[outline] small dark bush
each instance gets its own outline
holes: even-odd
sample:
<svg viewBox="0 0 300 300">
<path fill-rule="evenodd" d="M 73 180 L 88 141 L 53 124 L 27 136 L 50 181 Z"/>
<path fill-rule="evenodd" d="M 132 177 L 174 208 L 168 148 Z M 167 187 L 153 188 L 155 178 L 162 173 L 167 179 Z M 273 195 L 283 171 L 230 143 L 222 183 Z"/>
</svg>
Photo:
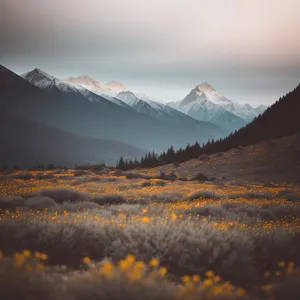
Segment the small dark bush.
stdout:
<svg viewBox="0 0 300 300">
<path fill-rule="evenodd" d="M 74 175 L 75 177 L 79 176 L 90 175 L 91 173 L 91 172 L 84 170 L 75 170 Z"/>
<path fill-rule="evenodd" d="M 201 161 L 206 161 L 210 160 L 210 157 L 208 155 L 204 154 L 202 155 L 197 159 Z"/>
<path fill-rule="evenodd" d="M 219 199 L 223 198 L 223 196 L 211 190 L 203 190 L 194 193 L 188 197 L 189 200 L 193 200 L 201 198 L 214 199 Z"/>
<path fill-rule="evenodd" d="M 263 199 L 270 199 L 268 200 L 274 199 L 274 195 L 271 193 L 256 192 L 252 191 L 249 191 L 244 193 L 230 194 L 226 195 L 226 198 L 234 199 L 241 198 L 246 198 Z"/>
<path fill-rule="evenodd" d="M 152 178 L 151 177 L 146 175 L 140 174 L 130 173 L 126 173 L 125 175 L 127 179 L 144 179 L 148 180 Z"/>
<path fill-rule="evenodd" d="M 0 212 L 8 210 L 8 211 L 15 212 L 17 207 L 16 205 L 9 200 L 4 199 L 0 199 Z"/>
<path fill-rule="evenodd" d="M 36 180 L 42 180 L 55 178 L 56 177 L 52 174 L 50 174 L 38 173 L 35 177 Z"/>
<path fill-rule="evenodd" d="M 88 200 L 89 196 L 87 193 L 85 193 L 78 191 L 74 189 L 64 188 L 58 188 L 54 189 L 49 189 L 41 190 L 39 195 L 49 197 L 55 200 L 57 202 L 56 203 L 60 204 L 64 202 L 69 202 L 73 203 Z"/>
<path fill-rule="evenodd" d="M 188 181 L 188 179 L 184 177 L 179 177 L 178 180 L 181 181 Z"/>
<path fill-rule="evenodd" d="M 110 174 L 113 176 L 117 176 L 118 177 L 123 175 L 123 171 L 122 171 L 118 169 L 114 171 Z"/>
<path fill-rule="evenodd" d="M 33 178 L 32 174 L 31 174 L 27 172 L 23 172 L 21 173 L 13 174 L 11 177 L 11 178 L 23 180 L 29 180 Z"/>
<path fill-rule="evenodd" d="M 170 181 L 174 181 L 178 178 L 177 177 L 174 171 L 173 171 L 169 174 L 167 174 L 163 171 L 161 171 L 159 177 L 156 178 L 158 179 Z"/>
<path fill-rule="evenodd" d="M 116 205 L 123 204 L 127 202 L 125 198 L 121 195 L 105 195 L 101 196 L 97 196 L 93 198 L 91 198 L 91 201 L 96 203 L 100 205 Z"/>
<path fill-rule="evenodd" d="M 280 198 L 284 198 L 290 201 L 294 201 L 296 202 L 300 201 L 300 195 L 298 195 L 295 191 L 291 190 L 283 190 L 279 191 L 276 195 L 276 197 Z"/>
<path fill-rule="evenodd" d="M 197 181 L 204 182 L 209 180 L 209 179 L 206 175 L 202 173 L 198 173 L 197 175 L 192 178 L 191 177 L 191 181 Z"/>
<path fill-rule="evenodd" d="M 50 208 L 55 207 L 57 206 L 56 202 L 51 198 L 47 197 L 36 196 L 36 197 L 26 199 L 25 202 L 25 206 L 32 209 L 43 210 L 46 208 Z"/>
</svg>

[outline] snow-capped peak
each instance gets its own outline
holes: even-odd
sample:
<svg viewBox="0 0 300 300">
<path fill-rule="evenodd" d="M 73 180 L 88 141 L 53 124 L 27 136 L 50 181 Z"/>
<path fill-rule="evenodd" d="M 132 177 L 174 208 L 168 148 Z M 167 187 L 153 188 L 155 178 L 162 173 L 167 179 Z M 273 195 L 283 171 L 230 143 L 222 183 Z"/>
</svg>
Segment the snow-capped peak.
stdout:
<svg viewBox="0 0 300 300">
<path fill-rule="evenodd" d="M 22 77 L 28 81 L 32 83 L 34 82 L 46 80 L 48 81 L 52 81 L 56 78 L 50 75 L 38 68 L 36 68 L 32 70 L 23 74 Z"/>
<path fill-rule="evenodd" d="M 129 91 L 123 91 L 117 94 L 117 98 L 121 100 L 127 104 L 131 106 L 132 106 L 138 103 L 138 102 L 142 100 L 138 98 L 133 92 Z"/>
<path fill-rule="evenodd" d="M 222 95 L 217 92 L 216 89 L 207 82 L 205 81 L 195 87 L 194 90 L 193 89 L 195 95 L 201 99 L 195 99 L 196 101 L 198 100 L 202 100 L 205 98 L 213 103 L 219 105 L 217 104 L 227 103 L 225 104 L 232 103 L 232 101 L 226 98 Z"/>
<path fill-rule="evenodd" d="M 121 83 L 115 81 L 111 81 L 106 83 L 103 83 L 93 79 L 88 76 L 84 75 L 83 75 L 76 77 L 72 77 L 65 79 L 65 82 L 68 82 L 74 84 L 72 85 L 80 86 L 100 95 L 106 95 L 110 97 L 116 97 L 118 93 L 128 90 L 126 86 Z"/>
<path fill-rule="evenodd" d="M 216 92 L 215 88 L 214 88 L 206 81 L 205 81 L 201 83 L 196 86 L 195 90 L 198 92 L 204 92 L 202 93 L 209 92 Z"/>
<path fill-rule="evenodd" d="M 124 84 L 114 81 L 108 81 L 110 82 L 106 83 L 106 87 L 113 89 L 118 89 L 123 91 L 128 90 L 126 86 Z"/>
<path fill-rule="evenodd" d="M 28 72 L 21 75 L 23 78 L 32 84 L 40 88 L 45 89 L 56 87 L 58 90 L 66 92 L 69 91 L 77 91 L 75 87 L 73 85 L 66 83 L 55 77 L 48 74 L 42 70 L 37 68 L 36 68 L 31 71 Z"/>
<path fill-rule="evenodd" d="M 169 103 L 169 105 L 199 120 L 210 120 L 211 116 L 220 114 L 220 112 L 227 111 L 247 121 L 251 121 L 254 117 L 261 113 L 265 110 L 265 107 L 261 106 L 255 109 L 251 105 L 247 104 L 241 104 L 231 100 L 218 93 L 215 88 L 206 81 L 202 83 L 197 85 L 182 101 L 174 102 Z M 203 114 L 205 117 L 204 119 Z"/>
</svg>

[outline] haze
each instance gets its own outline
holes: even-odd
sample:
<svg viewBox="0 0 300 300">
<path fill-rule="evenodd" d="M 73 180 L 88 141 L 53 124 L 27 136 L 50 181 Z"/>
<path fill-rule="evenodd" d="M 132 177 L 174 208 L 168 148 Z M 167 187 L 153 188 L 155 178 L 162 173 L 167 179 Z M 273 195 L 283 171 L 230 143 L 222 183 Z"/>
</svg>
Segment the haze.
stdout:
<svg viewBox="0 0 300 300">
<path fill-rule="evenodd" d="M 63 78 L 69 76 L 88 75 L 100 81 L 116 80 L 123 83 L 132 89 L 139 90 L 152 97 L 164 101 L 180 100 L 197 84 L 205 80 L 211 83 L 221 93 L 233 100 L 254 105 L 272 103 L 299 83 L 300 73 L 300 41 L 299 37 L 300 21 L 299 16 L 300 0 L 212 0 L 208 1 L 196 0 L 103 0 L 99 1 L 88 0 L 82 1 L 60 0 L 45 1 L 39 0 L 1 0 L 0 32 L 1 36 L 0 55 L 0 63 L 18 73 L 38 67 L 51 74 Z"/>
</svg>

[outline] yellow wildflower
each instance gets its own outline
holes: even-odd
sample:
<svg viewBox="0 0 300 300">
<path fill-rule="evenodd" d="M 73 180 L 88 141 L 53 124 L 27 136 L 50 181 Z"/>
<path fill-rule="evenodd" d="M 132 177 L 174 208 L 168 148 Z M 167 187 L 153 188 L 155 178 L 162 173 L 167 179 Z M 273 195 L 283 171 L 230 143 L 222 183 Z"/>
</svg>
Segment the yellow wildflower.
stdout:
<svg viewBox="0 0 300 300">
<path fill-rule="evenodd" d="M 188 275 L 184 275 L 181 279 L 183 283 L 187 284 L 187 283 L 191 282 L 191 277 Z"/>
<path fill-rule="evenodd" d="M 247 293 L 246 292 L 244 289 L 240 288 L 238 288 L 236 292 L 238 296 L 243 296 Z"/>
<path fill-rule="evenodd" d="M 85 264 L 90 264 L 91 263 L 91 259 L 87 256 L 86 256 L 82 258 L 82 262 Z"/>
<path fill-rule="evenodd" d="M 40 259 L 44 261 L 48 259 L 48 256 L 44 253 L 40 253 Z"/>
<path fill-rule="evenodd" d="M 113 276 L 113 271 L 114 267 L 112 263 L 110 261 L 106 261 L 100 268 L 100 269 L 101 275 L 102 273 L 105 277 L 109 278 L 112 278 Z"/>
<path fill-rule="evenodd" d="M 150 217 L 144 217 L 140 220 L 144 223 L 148 223 L 150 219 L 148 218 Z"/>
<path fill-rule="evenodd" d="M 199 275 L 193 275 L 192 277 L 192 281 L 195 283 L 199 282 L 201 278 L 200 277 Z"/>
<path fill-rule="evenodd" d="M 205 279 L 202 284 L 203 284 L 204 287 L 207 287 L 213 285 L 213 283 L 212 279 Z"/>
<path fill-rule="evenodd" d="M 167 269 L 165 267 L 161 267 L 158 272 L 159 272 L 159 274 L 163 276 L 167 274 Z"/>
<path fill-rule="evenodd" d="M 29 250 L 24 250 L 23 253 L 24 257 L 28 258 L 31 257 L 31 251 Z"/>
<path fill-rule="evenodd" d="M 149 262 L 149 266 L 153 267 L 157 267 L 159 264 L 159 263 L 158 259 L 153 258 L 153 260 L 152 258 Z"/>
<path fill-rule="evenodd" d="M 128 256 L 127 254 L 126 260 L 129 264 L 133 264 L 135 261 L 135 256 L 130 254 Z"/>
<path fill-rule="evenodd" d="M 213 277 L 214 276 L 214 272 L 210 270 L 205 273 L 206 277 Z"/>
<path fill-rule="evenodd" d="M 19 267 L 23 265 L 26 259 L 25 256 L 17 252 L 17 253 L 14 254 L 14 263 L 16 267 Z"/>
</svg>

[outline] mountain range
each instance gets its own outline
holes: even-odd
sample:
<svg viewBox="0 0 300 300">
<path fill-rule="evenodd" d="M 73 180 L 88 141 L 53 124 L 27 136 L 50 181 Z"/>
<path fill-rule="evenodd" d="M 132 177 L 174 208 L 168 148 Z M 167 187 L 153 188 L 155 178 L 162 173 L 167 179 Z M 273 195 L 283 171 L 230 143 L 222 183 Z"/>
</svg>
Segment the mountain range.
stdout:
<svg viewBox="0 0 300 300">
<path fill-rule="evenodd" d="M 79 88 L 85 88 L 112 101 L 119 99 L 133 108 L 137 111 L 163 120 L 176 119 L 184 117 L 177 112 L 180 112 L 193 118 L 199 121 L 209 122 L 217 125 L 225 129 L 229 133 L 238 129 L 244 126 L 264 111 L 267 107 L 263 105 L 257 107 L 253 107 L 248 104 L 242 104 L 228 99 L 220 94 L 208 83 L 204 82 L 196 86 L 183 100 L 166 103 L 162 103 L 158 101 L 154 101 L 144 94 L 130 90 L 123 84 L 116 82 L 102 83 L 87 76 L 85 76 L 67 78 L 64 82 L 72 84 Z"/>
<path fill-rule="evenodd" d="M 1 110 L 15 119 L 17 124 L 32 122 L 27 127 L 32 129 L 34 124 L 43 131 L 52 131 L 51 135 L 66 135 L 66 140 L 77 138 L 78 143 L 86 145 L 90 142 L 95 144 L 94 140 L 108 144 L 113 141 L 121 144 L 114 144 L 115 150 L 101 152 L 99 147 L 94 150 L 99 156 L 99 161 L 112 162 L 115 156 L 114 164 L 120 155 L 127 156 L 132 158 L 139 157 L 148 150 L 162 151 L 172 144 L 176 147 L 180 147 L 196 140 L 203 142 L 210 138 L 225 136 L 227 132 L 222 128 L 212 123 L 198 121 L 176 110 L 162 105 L 165 110 L 162 114 L 166 117 L 152 115 L 140 111 L 117 98 L 112 96 L 103 97 L 83 87 L 66 82 L 48 74 L 39 69 L 35 69 L 20 76 L 0 65 L 0 91 L 1 97 L 0 102 Z M 13 144 L 6 139 L 13 137 L 14 144 L 18 145 L 17 140 L 20 138 L 16 129 L 10 133 L 10 127 L 1 125 L 1 145 L 4 145 L 1 151 L 10 152 L 8 145 Z M 86 162 L 87 155 L 83 155 L 76 163 Z M 35 144 L 41 144 L 45 141 L 39 135 Z M 28 136 L 37 134 L 29 129 L 24 135 Z M 60 147 L 58 142 L 52 146 L 50 153 L 56 147 Z M 32 146 L 32 156 L 36 155 L 35 147 Z M 123 151 L 125 146 L 132 151 Z M 169 118 L 167 112 L 171 110 Z M 62 139 L 54 138 L 53 141 Z M 44 163 L 43 160 L 36 163 Z M 49 160 L 44 158 L 45 162 Z"/>
<path fill-rule="evenodd" d="M 267 106 L 261 105 L 255 108 L 248 104 L 243 104 L 230 100 L 219 93 L 207 82 L 203 82 L 195 87 L 183 100 L 174 102 L 169 102 L 168 105 L 181 111 L 197 120 L 208 121 L 229 129 L 232 131 L 236 130 L 244 126 L 266 110 Z"/>
<path fill-rule="evenodd" d="M 24 135 L 30 136 L 30 129 L 35 127 L 44 132 L 44 136 L 55 136 L 54 140 L 62 140 L 62 136 L 74 146 L 76 138 L 79 144 L 93 145 L 107 150 L 101 151 L 95 149 L 95 153 L 99 153 L 99 161 L 106 161 L 111 163 L 121 155 L 132 158 L 139 158 L 142 154 L 149 150 L 160 152 L 172 145 L 176 148 L 182 147 L 197 140 L 201 143 L 213 138 L 220 138 L 245 125 L 264 110 L 263 106 L 253 108 L 249 105 L 242 105 L 234 102 L 218 94 L 214 88 L 207 83 L 200 84 L 187 95 L 182 101 L 167 103 L 152 100 L 142 93 L 130 90 L 122 84 L 114 81 L 106 83 L 101 83 L 87 76 L 71 77 L 63 80 L 53 76 L 37 68 L 20 76 L 0 65 L 1 83 L 0 88 L 1 97 L 0 102 L 2 110 L 17 123 L 28 129 Z M 85 153 L 82 149 L 76 157 L 78 163 L 90 160 L 94 163 L 97 156 L 92 156 L 88 145 Z M 32 152 L 36 153 L 35 148 L 39 141 L 45 143 L 35 131 L 31 130 L 36 140 L 32 139 Z M 3 124 L 1 138 L 5 145 L 7 137 L 4 128 L 9 132 L 8 126 Z M 18 134 L 16 130 L 10 136 L 17 138 Z"/>
</svg>

